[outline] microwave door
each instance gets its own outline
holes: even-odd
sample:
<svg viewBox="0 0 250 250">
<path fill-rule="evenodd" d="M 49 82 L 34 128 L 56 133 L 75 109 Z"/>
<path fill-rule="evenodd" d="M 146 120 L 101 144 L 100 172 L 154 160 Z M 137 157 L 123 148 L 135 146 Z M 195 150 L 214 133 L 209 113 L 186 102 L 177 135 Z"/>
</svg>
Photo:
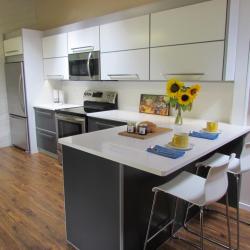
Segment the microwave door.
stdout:
<svg viewBox="0 0 250 250">
<path fill-rule="evenodd" d="M 69 62 L 69 71 L 70 79 L 73 80 L 81 80 L 90 79 L 89 76 L 89 62 L 88 58 L 86 59 L 71 59 Z"/>
</svg>

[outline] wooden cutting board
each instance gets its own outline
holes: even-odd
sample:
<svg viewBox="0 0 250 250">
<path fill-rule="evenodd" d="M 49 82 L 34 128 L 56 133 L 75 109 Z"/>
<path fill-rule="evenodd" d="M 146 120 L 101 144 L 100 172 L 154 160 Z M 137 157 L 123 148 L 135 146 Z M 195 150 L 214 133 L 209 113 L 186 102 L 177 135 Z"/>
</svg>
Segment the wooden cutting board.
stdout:
<svg viewBox="0 0 250 250">
<path fill-rule="evenodd" d="M 172 129 L 168 128 L 157 127 L 156 131 L 152 133 L 148 133 L 147 135 L 142 135 L 134 133 L 128 133 L 127 131 L 119 132 L 118 134 L 122 136 L 125 136 L 138 139 L 142 139 L 142 140 L 151 138 L 162 134 L 167 133 L 172 131 Z"/>
</svg>

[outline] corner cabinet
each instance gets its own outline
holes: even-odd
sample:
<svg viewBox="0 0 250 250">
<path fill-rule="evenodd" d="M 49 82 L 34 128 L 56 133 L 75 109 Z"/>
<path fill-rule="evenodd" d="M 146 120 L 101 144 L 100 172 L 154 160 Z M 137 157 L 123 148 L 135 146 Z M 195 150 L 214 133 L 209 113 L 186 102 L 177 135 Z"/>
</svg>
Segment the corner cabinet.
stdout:
<svg viewBox="0 0 250 250">
<path fill-rule="evenodd" d="M 44 78 L 50 80 L 50 79 L 59 80 L 68 80 L 69 78 L 68 57 L 67 35 L 68 34 L 64 33 L 63 34 L 55 35 L 43 38 L 43 48 L 44 74 Z"/>
<path fill-rule="evenodd" d="M 23 54 L 23 45 L 22 38 L 20 35 L 19 37 L 15 37 L 10 39 L 4 40 L 4 54 L 6 57 L 10 56 L 19 55 Z"/>
<path fill-rule="evenodd" d="M 100 49 L 100 44 L 99 40 L 100 40 L 99 30 L 99 26 L 95 26 L 95 27 L 88 28 L 80 30 L 74 31 L 68 33 L 68 54 L 77 53 L 87 51 L 99 51 Z"/>
</svg>

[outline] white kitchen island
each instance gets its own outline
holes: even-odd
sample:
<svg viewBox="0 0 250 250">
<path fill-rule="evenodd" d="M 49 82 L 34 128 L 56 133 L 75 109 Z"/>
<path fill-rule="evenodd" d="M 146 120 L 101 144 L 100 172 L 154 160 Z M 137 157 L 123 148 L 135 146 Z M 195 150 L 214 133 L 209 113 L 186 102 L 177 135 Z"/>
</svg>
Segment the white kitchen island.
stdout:
<svg viewBox="0 0 250 250">
<path fill-rule="evenodd" d="M 178 159 L 171 159 L 149 153 L 145 150 L 150 146 L 167 144 L 171 139 L 174 132 L 188 132 L 192 130 L 198 131 L 206 125 L 206 121 L 188 119 L 184 119 L 184 126 L 173 126 L 173 117 L 165 117 L 165 124 L 161 120 L 159 124 L 173 129 L 173 131 L 147 140 L 141 140 L 121 136 L 117 133 L 125 130 L 126 126 L 118 127 L 61 139 L 60 142 L 63 146 L 63 160 L 65 195 L 66 222 L 67 228 L 67 238 L 70 243 L 80 249 L 97 250 L 101 249 L 114 250 L 142 250 L 152 199 L 152 187 L 159 185 L 169 180 L 174 176 L 184 170 L 193 171 L 193 166 L 199 159 L 204 158 L 216 151 L 228 154 L 232 152 L 240 153 L 244 136 L 249 132 L 250 128 L 220 123 L 219 128 L 221 133 L 218 139 L 212 141 L 204 139 L 190 137 L 190 141 L 193 145 L 193 149 L 186 152 L 184 156 Z M 155 229 L 159 228 L 162 223 L 170 218 L 172 212 L 173 198 L 162 195 L 159 199 L 155 220 L 153 224 Z M 154 240 L 148 249 L 156 249 L 168 236 L 170 232 L 164 232 Z M 185 209 L 185 204 L 179 204 L 178 215 L 180 223 Z"/>
</svg>

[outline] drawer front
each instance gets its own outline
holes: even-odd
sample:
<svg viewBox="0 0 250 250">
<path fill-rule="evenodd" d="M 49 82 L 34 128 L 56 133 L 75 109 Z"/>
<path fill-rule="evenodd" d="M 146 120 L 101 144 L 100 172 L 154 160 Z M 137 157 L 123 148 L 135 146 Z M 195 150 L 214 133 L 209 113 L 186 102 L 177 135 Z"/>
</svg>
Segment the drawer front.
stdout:
<svg viewBox="0 0 250 250">
<path fill-rule="evenodd" d="M 56 154 L 57 152 L 57 143 L 56 134 L 51 132 L 46 131 L 38 129 L 37 130 L 37 144 L 38 148 L 45 150 L 51 153 Z"/>
<path fill-rule="evenodd" d="M 35 109 L 35 110 L 36 128 L 41 129 L 53 132 L 55 133 L 56 132 L 55 117 L 55 112 L 53 111 L 42 109 Z"/>
<path fill-rule="evenodd" d="M 102 119 L 90 118 L 88 118 L 88 132 L 92 132 L 96 131 L 110 128 L 120 126 L 126 125 L 126 123 L 115 121 L 106 120 Z"/>
</svg>

